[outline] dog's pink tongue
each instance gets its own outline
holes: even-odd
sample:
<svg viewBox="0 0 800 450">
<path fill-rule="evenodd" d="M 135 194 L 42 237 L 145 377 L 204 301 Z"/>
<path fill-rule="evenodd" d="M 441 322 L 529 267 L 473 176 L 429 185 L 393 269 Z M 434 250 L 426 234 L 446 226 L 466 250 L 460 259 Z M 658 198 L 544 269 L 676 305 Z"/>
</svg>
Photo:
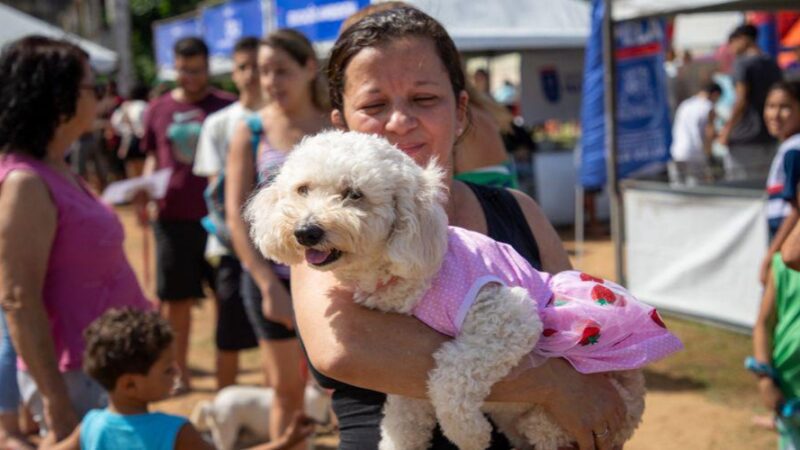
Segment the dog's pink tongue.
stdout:
<svg viewBox="0 0 800 450">
<path fill-rule="evenodd" d="M 305 253 L 305 257 L 307 261 L 311 264 L 319 264 L 325 261 L 330 254 L 330 251 L 321 251 L 313 249 L 307 249 Z"/>
</svg>

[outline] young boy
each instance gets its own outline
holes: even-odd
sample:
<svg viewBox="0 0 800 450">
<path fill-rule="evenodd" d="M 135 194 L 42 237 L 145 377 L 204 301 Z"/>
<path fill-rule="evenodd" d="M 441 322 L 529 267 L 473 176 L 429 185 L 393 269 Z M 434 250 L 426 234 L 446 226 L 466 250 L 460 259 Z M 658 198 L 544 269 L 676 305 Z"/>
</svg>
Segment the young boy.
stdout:
<svg viewBox="0 0 800 450">
<path fill-rule="evenodd" d="M 71 435 L 59 443 L 42 446 L 60 450 L 79 450 L 123 449 L 152 450 L 213 449 L 186 418 L 158 412 L 149 412 L 148 404 L 168 398 L 179 375 L 172 346 L 173 334 L 167 322 L 155 312 L 145 312 L 126 308 L 108 311 L 95 321 L 85 332 L 86 346 L 83 369 L 108 391 L 109 406 L 102 410 L 96 409 L 89 412 Z M 310 434 L 312 425 L 304 418 L 298 417 L 285 435 L 259 448 L 263 450 L 276 450 L 287 448 Z"/>
</svg>

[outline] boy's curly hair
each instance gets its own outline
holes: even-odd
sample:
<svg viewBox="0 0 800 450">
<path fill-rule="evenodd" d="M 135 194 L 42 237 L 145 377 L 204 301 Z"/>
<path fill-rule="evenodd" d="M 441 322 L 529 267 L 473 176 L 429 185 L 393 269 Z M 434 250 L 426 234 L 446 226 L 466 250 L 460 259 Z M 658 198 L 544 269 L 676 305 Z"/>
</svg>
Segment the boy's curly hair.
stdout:
<svg viewBox="0 0 800 450">
<path fill-rule="evenodd" d="M 146 374 L 162 353 L 173 342 L 173 333 L 168 323 L 155 312 L 147 312 L 130 308 L 110 309 L 93 322 L 84 332 L 86 344 L 83 366 L 85 372 L 109 391 L 114 389 L 117 381 L 122 374 Z"/>
</svg>

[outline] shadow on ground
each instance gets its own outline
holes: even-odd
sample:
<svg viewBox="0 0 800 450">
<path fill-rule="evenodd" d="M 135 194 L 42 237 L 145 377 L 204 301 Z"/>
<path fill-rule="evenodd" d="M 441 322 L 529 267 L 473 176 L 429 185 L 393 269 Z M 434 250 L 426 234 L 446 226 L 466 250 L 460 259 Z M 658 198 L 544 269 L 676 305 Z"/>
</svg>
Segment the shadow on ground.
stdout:
<svg viewBox="0 0 800 450">
<path fill-rule="evenodd" d="M 706 390 L 708 387 L 707 383 L 686 376 L 672 375 L 653 371 L 645 369 L 644 372 L 646 380 L 646 386 L 649 391 L 678 392 L 679 391 L 695 391 Z"/>
</svg>

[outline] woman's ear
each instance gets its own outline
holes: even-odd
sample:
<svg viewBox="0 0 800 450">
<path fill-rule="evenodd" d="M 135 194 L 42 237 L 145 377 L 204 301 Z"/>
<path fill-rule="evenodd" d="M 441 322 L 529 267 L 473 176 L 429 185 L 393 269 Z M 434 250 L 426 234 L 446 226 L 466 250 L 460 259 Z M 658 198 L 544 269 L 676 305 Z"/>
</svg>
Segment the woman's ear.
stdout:
<svg viewBox="0 0 800 450">
<path fill-rule="evenodd" d="M 469 95 L 466 90 L 462 90 L 459 95 L 457 99 L 456 122 L 456 129 L 463 133 L 466 129 L 469 123 Z M 460 133 L 457 137 L 460 137 Z"/>
<path fill-rule="evenodd" d="M 340 130 L 347 131 L 347 126 L 342 112 L 336 108 L 331 111 L 331 122 L 334 127 Z"/>
</svg>

